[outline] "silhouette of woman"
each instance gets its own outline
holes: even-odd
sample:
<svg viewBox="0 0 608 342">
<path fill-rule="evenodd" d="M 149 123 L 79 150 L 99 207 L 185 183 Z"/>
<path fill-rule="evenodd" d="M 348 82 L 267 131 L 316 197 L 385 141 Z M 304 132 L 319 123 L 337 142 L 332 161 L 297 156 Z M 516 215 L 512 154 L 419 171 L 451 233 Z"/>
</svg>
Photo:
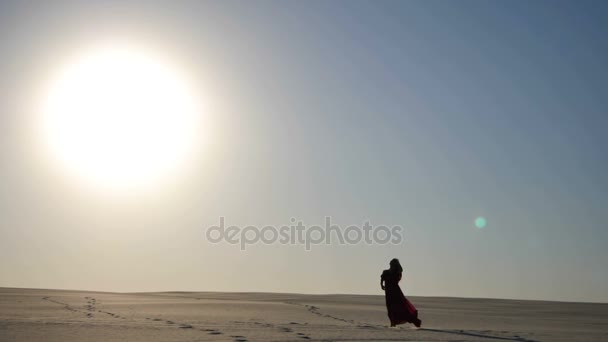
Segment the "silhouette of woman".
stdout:
<svg viewBox="0 0 608 342">
<path fill-rule="evenodd" d="M 393 327 L 399 324 L 408 323 L 412 323 L 417 327 L 421 327 L 421 321 L 418 317 L 418 311 L 408 299 L 404 295 L 398 284 L 402 277 L 403 270 L 398 259 L 395 258 L 390 261 L 390 267 L 388 270 L 384 270 L 381 276 L 381 287 L 385 292 L 386 305 L 391 325 Z"/>
</svg>

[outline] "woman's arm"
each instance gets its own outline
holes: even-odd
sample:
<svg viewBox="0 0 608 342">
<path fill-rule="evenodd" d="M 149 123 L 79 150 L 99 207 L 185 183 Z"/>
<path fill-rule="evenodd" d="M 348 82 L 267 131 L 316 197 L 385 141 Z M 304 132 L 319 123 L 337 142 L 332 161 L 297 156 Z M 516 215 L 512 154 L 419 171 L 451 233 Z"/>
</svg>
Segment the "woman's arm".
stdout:
<svg viewBox="0 0 608 342">
<path fill-rule="evenodd" d="M 381 289 L 384 290 L 385 290 L 384 279 L 384 272 L 381 276 L 381 282 L 380 280 Z"/>
</svg>

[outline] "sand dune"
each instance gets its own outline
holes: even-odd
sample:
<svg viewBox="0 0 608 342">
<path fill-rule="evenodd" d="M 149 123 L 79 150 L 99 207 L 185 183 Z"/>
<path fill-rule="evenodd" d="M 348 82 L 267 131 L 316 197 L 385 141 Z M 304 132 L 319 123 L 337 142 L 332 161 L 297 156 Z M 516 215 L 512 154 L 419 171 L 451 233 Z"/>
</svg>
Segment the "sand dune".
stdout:
<svg viewBox="0 0 608 342">
<path fill-rule="evenodd" d="M 419 309 L 423 324 L 421 330 L 411 326 L 389 328 L 382 296 L 344 295 L 320 295 L 248 293 L 171 292 L 157 293 L 120 293 L 0 288 L 0 341 L 275 341 L 521 341 L 608 341 L 608 304 L 574 303 L 481 299 L 410 297 Z"/>
</svg>

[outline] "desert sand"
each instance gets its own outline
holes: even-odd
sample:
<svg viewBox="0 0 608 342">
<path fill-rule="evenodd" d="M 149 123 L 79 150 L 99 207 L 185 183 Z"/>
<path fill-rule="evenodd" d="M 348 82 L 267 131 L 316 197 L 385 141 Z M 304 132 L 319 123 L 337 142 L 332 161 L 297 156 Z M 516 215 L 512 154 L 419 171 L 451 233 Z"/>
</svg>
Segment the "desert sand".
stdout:
<svg viewBox="0 0 608 342">
<path fill-rule="evenodd" d="M 432 341 L 608 341 L 608 304 L 482 299 L 424 297 L 409 297 L 419 310 L 423 325 L 419 330 L 411 325 L 389 328 L 383 297 L 367 295 L 321 295 L 250 293 L 173 292 L 153 293 L 118 293 L 6 288 L 0 288 L 0 341 Z"/>
</svg>

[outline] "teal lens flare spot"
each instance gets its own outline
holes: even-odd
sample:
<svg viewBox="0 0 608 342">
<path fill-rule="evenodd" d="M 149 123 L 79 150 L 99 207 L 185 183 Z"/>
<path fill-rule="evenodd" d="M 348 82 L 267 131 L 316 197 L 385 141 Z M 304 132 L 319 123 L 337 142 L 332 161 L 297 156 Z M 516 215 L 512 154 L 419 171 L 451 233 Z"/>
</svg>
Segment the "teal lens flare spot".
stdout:
<svg viewBox="0 0 608 342">
<path fill-rule="evenodd" d="M 475 226 L 479 229 L 483 229 L 487 224 L 487 222 L 485 218 L 483 217 L 479 217 L 475 219 Z"/>
</svg>

